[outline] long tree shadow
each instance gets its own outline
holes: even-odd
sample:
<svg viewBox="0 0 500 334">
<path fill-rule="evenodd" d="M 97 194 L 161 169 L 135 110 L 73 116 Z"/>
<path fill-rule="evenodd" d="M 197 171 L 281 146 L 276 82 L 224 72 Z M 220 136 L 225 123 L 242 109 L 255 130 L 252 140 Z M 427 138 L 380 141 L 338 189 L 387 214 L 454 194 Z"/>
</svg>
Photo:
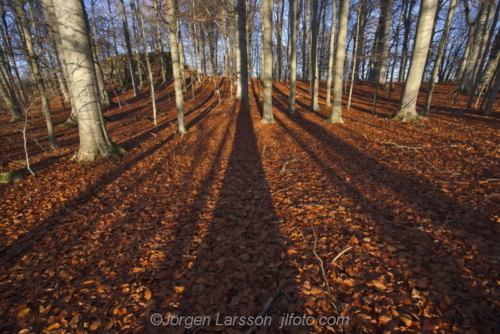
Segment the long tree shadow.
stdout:
<svg viewBox="0 0 500 334">
<path fill-rule="evenodd" d="M 387 247 L 394 244 L 394 230 L 400 230 L 397 243 L 400 247 L 387 252 L 388 261 L 373 259 L 365 263 L 366 267 L 380 265 L 391 272 L 391 283 L 402 296 L 409 295 L 413 288 L 421 288 L 427 297 L 421 306 L 402 306 L 398 311 L 422 314 L 422 308 L 435 309 L 445 294 L 446 303 L 452 309 L 440 320 L 450 324 L 466 326 L 470 320 L 477 321 L 478 312 L 489 314 L 479 325 L 488 332 L 492 330 L 499 312 L 495 307 L 495 294 L 485 287 L 474 284 L 475 280 L 461 276 L 460 271 L 481 268 L 481 272 L 490 272 L 495 266 L 495 261 L 489 256 L 500 251 L 494 244 L 499 235 L 491 235 L 491 231 L 496 231 L 496 224 L 478 207 L 469 205 L 449 196 L 431 183 L 409 174 L 390 168 L 375 160 L 317 124 L 301 116 L 279 113 L 276 117 L 277 122 L 286 132 L 312 159 L 327 178 L 333 190 L 350 199 L 352 206 L 345 209 L 352 212 L 350 217 L 357 217 L 357 223 L 346 223 L 346 229 L 359 228 L 358 223 L 369 227 L 367 232 L 376 245 Z M 360 279 L 352 289 L 346 290 L 340 285 L 343 300 L 354 301 L 352 291 L 362 291 L 366 294 L 375 287 L 364 287 L 362 282 L 376 279 L 382 272 L 374 271 L 358 273 Z M 464 263 L 461 259 L 472 252 L 479 258 L 477 263 Z M 443 241 L 444 234 L 451 234 L 456 241 L 455 247 Z M 364 324 L 365 330 L 378 331 L 380 327 Z M 352 307 L 354 313 L 367 313 L 358 306 Z M 321 155 L 314 147 L 319 144 L 330 149 L 321 150 Z M 491 276 L 485 276 L 491 286 Z M 292 124 L 305 133 L 300 134 Z M 431 250 L 432 256 L 427 255 L 426 250 Z M 445 231 L 441 230 L 443 224 L 447 225 Z M 459 222 L 465 218 L 467 225 Z M 469 245 L 474 247 L 461 247 L 457 245 Z M 376 295 L 385 296 L 379 290 Z M 357 229 L 356 234 L 363 233 Z"/>
<path fill-rule="evenodd" d="M 297 274 L 286 255 L 287 248 L 285 238 L 280 231 L 280 220 L 268 201 L 270 193 L 260 155 L 250 113 L 244 110 L 241 103 L 237 112 L 232 146 L 215 205 L 209 223 L 191 222 L 197 233 L 193 233 L 191 245 L 186 245 L 182 257 L 187 259 L 176 276 L 172 279 L 173 289 L 169 306 L 156 310 L 167 316 L 205 316 L 211 319 L 210 323 L 196 326 L 188 330 L 167 325 L 166 332 L 187 332 L 208 333 L 224 330 L 246 330 L 250 327 L 248 323 L 224 324 L 226 317 L 257 317 L 268 300 L 278 291 L 285 291 L 277 296 L 267 314 L 273 320 L 258 329 L 262 333 L 286 333 L 291 331 L 290 327 L 279 329 L 280 323 L 279 317 L 286 312 L 301 312 L 303 302 L 299 298 L 295 280 Z"/>
</svg>

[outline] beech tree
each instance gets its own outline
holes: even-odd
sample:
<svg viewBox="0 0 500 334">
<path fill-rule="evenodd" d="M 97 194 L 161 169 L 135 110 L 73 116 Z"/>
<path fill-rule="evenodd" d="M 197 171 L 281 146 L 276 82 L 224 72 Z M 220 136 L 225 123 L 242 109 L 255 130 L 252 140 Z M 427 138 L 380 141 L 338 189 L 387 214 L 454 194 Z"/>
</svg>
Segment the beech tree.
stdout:
<svg viewBox="0 0 500 334">
<path fill-rule="evenodd" d="M 290 113 L 295 113 L 295 103 L 296 89 L 297 67 L 297 0 L 291 0 L 290 7 L 290 35 L 290 60 L 289 64 L 290 80 L 289 108 Z"/>
<path fill-rule="evenodd" d="M 237 47 L 235 49 L 237 62 L 236 63 L 237 85 L 236 98 L 245 100 L 246 107 L 248 110 L 248 64 L 246 23 L 247 19 L 246 14 L 246 0 L 236 0 L 236 27 L 237 25 L 236 34 L 236 43 Z"/>
<path fill-rule="evenodd" d="M 137 80 L 135 76 L 135 64 L 133 58 L 131 45 L 130 34 L 129 30 L 127 17 L 124 2 L 124 0 L 119 0 L 121 12 L 123 31 L 124 36 L 128 62 L 129 64 L 130 74 L 134 92 L 135 97 L 139 95 L 139 90 Z"/>
<path fill-rule="evenodd" d="M 263 0 L 262 5 L 263 36 L 263 44 L 262 48 L 263 66 L 264 96 L 263 116 L 260 123 L 267 124 L 274 123 L 274 120 L 272 106 L 272 72 L 273 67 L 272 65 L 273 61 L 272 56 L 272 22 L 273 0 Z"/>
<path fill-rule="evenodd" d="M 92 161 L 101 156 L 109 158 L 120 154 L 125 151 L 111 141 L 106 130 L 104 118 L 102 112 L 101 103 L 94 65 L 87 19 L 84 7 L 83 0 L 43 0 L 42 3 L 48 11 L 53 13 L 56 21 L 54 29 L 57 31 L 57 35 L 60 39 L 61 54 L 66 65 L 70 83 L 69 85 L 71 92 L 73 108 L 78 120 L 79 128 L 80 147 L 73 158 L 79 161 Z"/>
<path fill-rule="evenodd" d="M 335 53 L 334 78 L 334 96 L 331 115 L 326 121 L 334 123 L 344 123 L 342 116 L 342 89 L 344 66 L 346 50 L 345 50 L 347 31 L 348 18 L 349 0 L 341 0 L 339 14 L 338 37 Z"/>
<path fill-rule="evenodd" d="M 177 20 L 175 12 L 174 0 L 166 0 L 168 25 L 170 41 L 170 45 L 172 62 L 174 81 L 176 101 L 178 124 L 178 131 L 181 133 L 187 133 L 185 126 L 184 119 L 184 109 L 183 90 L 181 80 L 181 68 L 178 44 L 176 34 L 177 36 Z"/>
<path fill-rule="evenodd" d="M 395 119 L 405 121 L 412 121 L 417 119 L 418 115 L 416 109 L 416 105 L 423 72 L 425 68 L 426 60 L 431 39 L 434 19 L 437 11 L 438 0 L 422 0 L 417 28 L 415 41 L 408 76 L 404 86 L 403 93 L 398 111 L 395 116 Z"/>
<path fill-rule="evenodd" d="M 39 58 L 35 50 L 32 37 L 32 33 L 30 30 L 30 24 L 28 20 L 24 6 L 24 0 L 15 0 L 15 6 L 16 14 L 19 21 L 21 31 L 26 50 L 29 65 L 29 69 L 34 80 L 37 93 L 42 103 L 42 111 L 44 116 L 45 116 L 50 146 L 54 149 L 58 147 L 49 106 L 46 89 L 39 66 Z"/>
</svg>

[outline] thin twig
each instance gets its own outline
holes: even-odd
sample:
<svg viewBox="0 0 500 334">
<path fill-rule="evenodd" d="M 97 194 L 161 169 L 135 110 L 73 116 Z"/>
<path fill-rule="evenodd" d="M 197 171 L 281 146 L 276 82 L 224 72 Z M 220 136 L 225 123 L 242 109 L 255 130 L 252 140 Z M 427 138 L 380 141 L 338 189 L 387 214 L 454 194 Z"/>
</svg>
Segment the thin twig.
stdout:
<svg viewBox="0 0 500 334">
<path fill-rule="evenodd" d="M 277 297 L 281 292 L 283 290 L 278 286 L 273 294 L 268 300 L 263 309 L 259 314 L 258 317 L 263 317 L 267 312 L 272 303 Z M 255 332 L 257 328 L 257 326 L 255 323 L 247 332 L 247 334 L 251 334 Z"/>
<path fill-rule="evenodd" d="M 290 159 L 286 161 L 281 170 L 280 173 L 286 172 L 286 165 L 297 160 L 296 158 L 292 158 L 294 159 Z"/>
<path fill-rule="evenodd" d="M 332 264 L 346 252 L 352 248 L 352 246 L 351 246 L 347 248 L 341 252 L 332 260 L 331 264 Z"/>
<path fill-rule="evenodd" d="M 457 175 L 461 175 L 461 173 L 453 172 L 449 171 L 441 170 L 437 168 L 433 165 L 427 160 L 424 158 L 422 159 L 433 168 L 438 171 L 445 173 L 448 173 Z"/>
<path fill-rule="evenodd" d="M 423 150 L 423 148 L 421 147 L 419 147 L 403 146 L 393 142 L 379 142 L 382 144 L 391 145 L 396 147 L 399 148 L 413 150 Z"/>
<path fill-rule="evenodd" d="M 323 277 L 327 288 L 328 294 L 331 295 L 330 287 L 329 286 L 326 275 L 322 259 L 319 256 L 316 251 L 317 241 L 317 237 L 313 223 L 311 221 L 311 228 L 312 228 L 315 241 L 314 242 L 313 252 L 314 254 L 317 258 L 320 264 L 320 265 L 322 272 Z"/>
</svg>

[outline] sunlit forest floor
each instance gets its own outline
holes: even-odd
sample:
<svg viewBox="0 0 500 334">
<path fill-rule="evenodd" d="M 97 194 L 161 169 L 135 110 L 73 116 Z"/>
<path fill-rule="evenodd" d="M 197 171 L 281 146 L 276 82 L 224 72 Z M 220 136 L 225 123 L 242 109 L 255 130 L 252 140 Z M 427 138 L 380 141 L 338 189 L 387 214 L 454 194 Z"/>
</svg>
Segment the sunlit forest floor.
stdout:
<svg viewBox="0 0 500 334">
<path fill-rule="evenodd" d="M 275 124 L 261 125 L 262 83 L 254 80 L 250 86 L 250 114 L 243 111 L 239 102 L 231 99 L 229 78 L 221 82 L 221 106 L 211 79 L 195 86 L 196 99 L 192 101 L 190 88 L 185 98 L 187 135 L 177 134 L 173 85 L 159 87 L 159 125 L 154 128 L 148 89 L 139 98 L 111 91 L 110 96 L 122 104 L 104 112 L 112 121 L 107 125 L 111 138 L 128 151 L 123 157 L 82 164 L 70 160 L 78 146 L 78 130 L 56 128 L 60 150 L 50 151 L 42 112 L 28 119 L 27 148 L 37 176 L 26 176 L 22 182 L 0 185 L 0 332 L 5 333 L 248 333 L 249 323 L 222 324 L 227 316 L 270 316 L 273 322 L 257 327 L 255 333 L 500 333 L 500 117 L 498 100 L 493 118 L 467 111 L 462 117 L 451 114 L 464 108 L 466 96 L 451 107 L 453 84 L 438 84 L 430 116 L 421 122 L 404 124 L 387 118 L 396 110 L 401 86 L 388 98 L 388 92 L 379 92 L 377 115 L 371 115 L 374 83 L 356 83 L 351 110 L 344 110 L 344 124 L 324 123 L 331 110 L 324 105 L 325 85 L 320 90 L 320 112 L 309 112 L 308 82 L 299 82 L 296 115 L 287 113 L 289 84 L 275 82 L 273 94 Z M 14 170 L 25 156 L 22 137 L 23 122 L 10 124 L 8 115 L 0 117 L 1 171 Z M 164 316 L 208 316 L 213 321 L 202 326 L 169 325 L 155 326 L 149 321 L 155 312 Z M 52 105 L 54 124 L 62 124 L 70 114 L 54 101 Z M 309 325 L 281 324 L 292 314 L 316 323 Z M 421 110 L 427 86 L 423 86 L 418 103 Z M 323 316 L 334 320 L 332 325 L 319 324 Z M 349 323 L 335 324 L 339 316 L 349 317 Z"/>
</svg>

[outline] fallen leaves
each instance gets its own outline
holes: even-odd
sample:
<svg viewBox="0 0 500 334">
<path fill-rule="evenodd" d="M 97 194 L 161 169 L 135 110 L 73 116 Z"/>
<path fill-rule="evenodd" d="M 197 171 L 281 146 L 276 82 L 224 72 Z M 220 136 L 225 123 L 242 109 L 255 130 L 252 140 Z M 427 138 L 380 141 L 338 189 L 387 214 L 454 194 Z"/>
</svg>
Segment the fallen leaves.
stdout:
<svg viewBox="0 0 500 334">
<path fill-rule="evenodd" d="M 166 130 L 175 122 L 174 103 L 166 100 L 166 90 L 160 91 L 161 106 L 167 113 L 156 130 L 143 116 L 151 110 L 137 107 L 141 99 L 108 111 L 118 119 L 109 125 L 110 135 L 130 152 L 118 159 L 75 166 L 69 159 L 77 144 L 77 130 L 68 130 L 61 139 L 64 150 L 44 153 L 31 141 L 34 163 L 43 167 L 38 175 L 15 185 L 0 185 L 5 194 L 0 206 L 3 219 L 0 223 L 0 331 L 7 333 L 52 332 L 152 332 L 156 329 L 183 332 L 184 328 L 156 328 L 150 324 L 151 313 L 159 312 L 164 317 L 179 315 L 222 315 L 257 316 L 276 289 L 284 291 L 272 303 L 273 327 L 259 327 L 259 332 L 278 332 L 279 316 L 292 313 L 314 317 L 316 325 L 299 329 L 287 326 L 282 332 L 410 332 L 493 332 L 500 305 L 498 267 L 500 251 L 498 244 L 499 199 L 497 135 L 495 120 L 471 114 L 467 119 L 452 118 L 446 113 L 435 113 L 424 123 L 402 124 L 364 113 L 363 95 L 371 94 L 373 87 L 357 81 L 358 93 L 344 125 L 334 126 L 320 122 L 329 110 L 322 105 L 318 115 L 299 107 L 296 116 L 287 114 L 287 84 L 275 83 L 275 125 L 264 126 L 259 123 L 258 104 L 250 98 L 251 112 L 223 116 L 231 101 L 227 97 L 221 107 L 212 95 L 213 83 L 204 81 L 194 102 L 186 102 L 189 133 L 181 138 Z M 207 333 L 218 331 L 245 333 L 245 326 L 216 326 L 212 323 L 192 330 Z M 349 325 L 321 327 L 317 322 L 320 317 L 350 316 Z M 10 159 L 22 158 L 22 148 L 10 143 L 5 153 Z M 438 85 L 437 103 L 447 106 L 446 92 L 452 86 Z M 391 100 L 378 111 L 389 115 L 396 102 Z M 56 111 L 54 119 L 60 123 L 67 115 Z M 304 96 L 298 98 L 299 104 L 307 105 L 310 101 Z M 299 83 L 299 89 L 307 90 L 307 83 Z M 324 263 L 324 276 L 318 258 Z"/>
</svg>

